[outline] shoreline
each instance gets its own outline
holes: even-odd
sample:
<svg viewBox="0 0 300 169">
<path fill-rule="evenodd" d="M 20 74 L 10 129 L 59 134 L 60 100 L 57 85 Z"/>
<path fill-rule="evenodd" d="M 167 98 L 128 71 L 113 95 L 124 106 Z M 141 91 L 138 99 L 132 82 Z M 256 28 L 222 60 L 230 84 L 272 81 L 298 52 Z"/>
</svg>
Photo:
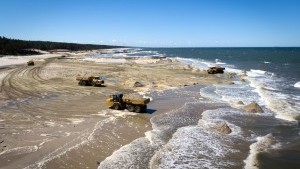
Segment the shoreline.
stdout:
<svg viewBox="0 0 300 169">
<path fill-rule="evenodd" d="M 201 60 L 161 57 L 156 52 L 135 50 L 121 52 L 107 51 L 93 51 L 82 53 L 55 53 L 59 56 L 36 58 L 34 67 L 25 64 L 9 66 L 0 70 L 0 149 L 1 168 L 98 168 L 109 168 L 129 165 L 138 168 L 164 168 L 198 166 L 217 167 L 249 168 L 267 164 L 269 160 L 262 160 L 258 157 L 269 152 L 288 151 L 288 146 L 284 145 L 298 136 L 291 133 L 290 137 L 281 137 L 281 131 L 288 127 L 292 130 L 299 131 L 295 123 L 276 118 L 277 113 L 269 109 L 255 89 L 259 89 L 260 85 L 254 87 L 250 78 L 263 75 L 252 70 L 244 71 L 229 68 L 224 74 L 209 75 L 201 65 Z M 105 103 L 105 98 L 117 92 L 121 92 L 126 95 L 133 93 L 142 97 L 149 97 L 151 101 L 148 106 L 147 113 L 140 114 L 108 109 Z M 105 84 L 101 87 L 79 86 L 76 76 L 104 76 Z M 254 113 L 249 105 L 253 101 L 259 101 L 262 107 L 255 107 Z M 279 132 L 273 136 L 272 131 Z"/>
<path fill-rule="evenodd" d="M 68 159 L 67 154 L 74 154 L 87 150 L 92 151 L 97 145 L 89 146 L 89 139 L 96 137 L 99 142 L 112 146 L 102 148 L 102 157 L 98 156 L 98 160 L 104 159 L 116 150 L 122 145 L 127 144 L 139 137 L 143 137 L 145 132 L 151 130 L 150 118 L 160 112 L 158 111 L 147 114 L 138 114 L 109 110 L 104 103 L 105 98 L 110 94 L 120 91 L 127 93 L 139 93 L 146 96 L 156 91 L 160 93 L 169 89 L 200 84 L 205 85 L 216 83 L 230 83 L 224 75 L 208 76 L 206 72 L 200 70 L 196 70 L 177 61 L 165 58 L 130 58 L 121 63 L 116 58 L 105 58 L 98 62 L 84 60 L 89 56 L 89 53 L 74 54 L 59 53 L 50 55 L 42 55 L 31 57 L 37 64 L 31 68 L 25 64 L 29 58 L 24 58 L 13 63 L 21 63 L 17 65 L 10 65 L 8 69 L 0 69 L 1 91 L 1 123 L 5 127 L 0 130 L 2 150 L 0 154 L 2 168 L 14 168 L 18 166 L 27 167 L 33 167 L 46 166 L 51 168 L 60 166 L 71 167 L 75 159 Z M 79 74 L 86 74 L 95 75 L 100 74 L 106 77 L 105 87 L 98 88 L 78 86 L 75 77 Z M 161 105 L 162 113 L 169 111 L 171 107 L 178 106 L 181 101 L 175 101 L 169 106 Z M 96 162 L 91 162 L 92 157 L 85 152 L 86 156 L 89 166 Z M 136 81 L 141 82 L 144 87 L 132 87 Z M 103 138 L 94 133 L 106 131 Z M 109 128 L 115 128 L 117 133 L 110 133 Z M 52 159 L 65 159 L 63 164 Z M 130 135 L 125 133 L 133 129 L 134 133 Z M 111 140 L 121 140 L 112 144 Z M 18 56 L 17 60 L 22 57 Z"/>
</svg>

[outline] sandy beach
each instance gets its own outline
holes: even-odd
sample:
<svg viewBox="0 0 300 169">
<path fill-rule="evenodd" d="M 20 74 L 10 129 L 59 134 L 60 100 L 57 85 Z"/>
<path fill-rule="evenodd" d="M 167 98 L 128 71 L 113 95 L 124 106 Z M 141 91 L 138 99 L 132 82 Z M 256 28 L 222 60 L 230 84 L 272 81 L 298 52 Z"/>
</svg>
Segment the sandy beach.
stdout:
<svg viewBox="0 0 300 169">
<path fill-rule="evenodd" d="M 0 61 L 0 169 L 300 169 L 300 36 L 299 11 L 300 1 L 261 1 L 257 0 L 245 1 L 177 1 L 138 1 L 131 3 L 122 0 L 108 1 L 70 1 L 2 0 L 0 4 L 1 8 Z"/>
<path fill-rule="evenodd" d="M 224 75 L 208 75 L 206 71 L 193 68 L 174 59 L 160 58 L 109 58 L 93 59 L 87 56 L 92 52 L 70 53 L 59 53 L 31 56 L 5 57 L 1 58 L 0 82 L 1 86 L 0 91 L 1 105 L 0 134 L 1 148 L 0 157 L 1 161 L 0 168 L 97 168 L 97 163 L 109 156 L 116 150 L 137 138 L 145 136 L 145 132 L 151 130 L 150 118 L 159 114 L 168 112 L 185 104 L 185 100 L 189 100 L 191 96 L 184 96 L 189 99 L 170 97 L 164 101 L 155 101 L 155 93 L 161 93 L 193 86 L 208 85 L 216 83 L 230 84 L 230 80 Z M 153 101 L 148 107 L 147 113 L 139 114 L 126 111 L 110 110 L 105 104 L 105 98 L 117 92 L 122 92 L 126 94 L 134 93 L 139 94 L 143 97 L 152 97 Z M 105 87 L 79 86 L 75 78 L 79 75 L 100 75 L 105 77 Z M 35 66 L 27 66 L 26 62 L 30 60 L 35 61 Z M 134 87 L 135 82 L 143 83 L 143 87 Z"/>
</svg>

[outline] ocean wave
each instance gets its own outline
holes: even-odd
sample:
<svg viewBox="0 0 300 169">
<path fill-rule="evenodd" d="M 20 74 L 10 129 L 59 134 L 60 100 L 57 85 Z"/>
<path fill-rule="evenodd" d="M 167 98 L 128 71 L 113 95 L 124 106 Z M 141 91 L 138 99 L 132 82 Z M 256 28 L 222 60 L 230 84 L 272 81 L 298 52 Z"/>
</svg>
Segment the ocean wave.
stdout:
<svg viewBox="0 0 300 169">
<path fill-rule="evenodd" d="M 234 148 L 234 141 L 229 137 L 231 136 L 226 136 L 206 130 L 196 126 L 189 126 L 180 128 L 174 133 L 172 138 L 169 141 L 163 148 L 156 152 L 151 160 L 149 168 L 161 168 L 159 169 L 168 168 L 226 168 L 231 167 L 238 165 L 232 158 L 228 158 L 233 154 L 240 151 Z"/>
<path fill-rule="evenodd" d="M 175 59 L 181 62 L 182 63 L 189 65 L 191 65 L 193 67 L 203 69 L 203 68 L 205 69 L 214 65 L 213 63 L 209 62 L 199 59 L 186 58 L 176 57 Z"/>
<path fill-rule="evenodd" d="M 240 83 L 242 84 L 235 83 L 237 84 L 229 85 L 220 85 L 208 86 L 201 89 L 200 90 L 201 97 L 202 96 L 216 101 L 229 103 L 229 104 L 233 106 L 238 103 L 236 102 L 242 101 L 243 103 L 248 104 L 255 101 L 256 102 L 260 104 L 264 105 L 264 102 L 261 98 L 257 92 L 255 92 L 253 87 L 246 83 Z"/>
<path fill-rule="evenodd" d="M 285 120 L 292 121 L 296 121 L 296 120 L 300 115 L 297 106 L 299 106 L 299 103 L 294 103 L 293 98 L 290 97 L 290 95 L 284 93 L 275 86 L 281 82 L 276 79 L 270 78 L 266 76 L 262 76 L 260 79 L 247 76 L 246 78 L 250 83 L 250 84 L 260 96 L 267 108 L 268 108 L 276 113 L 276 118 L 279 118 Z M 274 87 L 271 86 L 273 85 Z M 290 103 L 292 102 L 293 104 Z"/>
<path fill-rule="evenodd" d="M 262 70 L 256 70 L 252 69 L 249 71 L 247 71 L 247 76 L 252 77 L 261 77 L 268 76 L 273 77 L 277 75 L 274 73 Z"/>
<path fill-rule="evenodd" d="M 226 63 L 225 62 L 221 62 L 221 60 L 219 59 L 215 59 L 215 63 L 218 65 L 225 65 Z"/>
<path fill-rule="evenodd" d="M 225 65 L 227 63 L 223 62 L 216 62 L 217 65 Z"/>
<path fill-rule="evenodd" d="M 158 57 L 165 57 L 164 54 L 162 54 L 156 51 L 148 51 L 137 49 L 126 49 L 128 50 L 124 53 L 116 53 L 113 51 L 111 51 L 107 53 L 94 53 L 89 55 L 89 58 L 95 59 L 102 58 L 136 58 L 141 58 Z"/>
<path fill-rule="evenodd" d="M 266 73 L 266 71 L 260 70 L 251 69 L 250 71 L 247 71 L 247 76 L 251 77 L 255 77 L 264 76 Z"/>
<path fill-rule="evenodd" d="M 276 143 L 276 141 L 272 134 L 268 134 L 268 135 L 261 137 L 257 137 L 257 142 L 254 143 L 250 145 L 250 152 L 247 158 L 247 159 L 244 160 L 245 166 L 244 168 L 247 169 L 258 169 L 258 163 L 257 156 L 259 153 L 268 151 L 270 149 L 279 148 L 280 146 L 280 144 L 278 143 Z"/>
<path fill-rule="evenodd" d="M 122 147 L 118 150 L 114 152 L 111 156 L 107 157 L 104 161 L 100 163 L 98 169 L 108 169 L 127 168 L 148 168 L 148 164 L 150 160 L 154 154 L 155 150 L 150 144 L 149 140 L 145 138 L 139 138 L 128 144 Z"/>
<path fill-rule="evenodd" d="M 298 107 L 300 107 L 300 104 L 288 94 L 283 92 L 282 90 L 284 83 L 283 84 L 284 79 L 282 79 L 272 72 L 267 71 L 258 69 L 249 69 L 251 70 L 246 72 L 247 76 L 243 77 L 248 81 L 245 83 L 237 83 L 233 85 L 221 85 L 209 86 L 200 90 L 200 94 L 204 97 L 223 102 L 227 102 L 232 105 L 238 101 L 242 101 L 245 103 L 249 103 L 254 101 L 268 108 L 276 113 L 276 117 L 282 119 L 290 121 L 294 121 L 300 116 Z M 184 58 L 177 58 L 180 62 L 196 67 L 205 68 L 216 65 L 215 63 L 198 59 Z M 239 74 L 243 74 L 243 71 L 230 66 L 231 65 L 224 64 L 226 71 Z M 300 87 L 300 81 L 293 85 L 298 88 Z M 218 58 L 216 61 L 219 62 Z"/>
<path fill-rule="evenodd" d="M 296 83 L 295 82 L 294 87 L 299 88 L 300 88 L 300 81 Z"/>
</svg>

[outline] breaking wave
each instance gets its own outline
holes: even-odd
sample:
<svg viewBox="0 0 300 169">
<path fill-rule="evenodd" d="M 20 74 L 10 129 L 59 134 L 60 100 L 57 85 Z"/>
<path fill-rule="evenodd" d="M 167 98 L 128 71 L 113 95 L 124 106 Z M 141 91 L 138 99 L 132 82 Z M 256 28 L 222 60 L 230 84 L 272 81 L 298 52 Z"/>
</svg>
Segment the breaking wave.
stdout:
<svg viewBox="0 0 300 169">
<path fill-rule="evenodd" d="M 300 88 L 300 81 L 296 83 L 295 82 L 294 87 L 299 88 Z"/>
<path fill-rule="evenodd" d="M 257 137 L 257 142 L 251 144 L 250 148 L 250 152 L 246 160 L 244 160 L 245 165 L 245 169 L 258 169 L 258 167 L 259 163 L 257 159 L 257 155 L 262 152 L 266 152 L 271 149 L 278 148 L 280 147 L 280 144 L 278 143 L 276 143 L 276 141 L 272 134 L 268 134 L 268 135 L 261 137 Z"/>
</svg>

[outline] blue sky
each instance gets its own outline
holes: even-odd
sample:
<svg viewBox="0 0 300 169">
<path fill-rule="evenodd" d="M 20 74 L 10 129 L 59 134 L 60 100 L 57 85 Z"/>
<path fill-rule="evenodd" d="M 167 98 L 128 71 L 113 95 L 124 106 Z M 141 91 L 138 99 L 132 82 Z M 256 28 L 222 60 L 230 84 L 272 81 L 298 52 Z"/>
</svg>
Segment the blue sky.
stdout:
<svg viewBox="0 0 300 169">
<path fill-rule="evenodd" d="M 0 0 L 0 36 L 29 40 L 40 40 L 70 42 L 104 44 L 139 46 L 152 47 L 203 47 L 272 46 L 300 46 L 300 1 L 296 0 Z"/>
</svg>

